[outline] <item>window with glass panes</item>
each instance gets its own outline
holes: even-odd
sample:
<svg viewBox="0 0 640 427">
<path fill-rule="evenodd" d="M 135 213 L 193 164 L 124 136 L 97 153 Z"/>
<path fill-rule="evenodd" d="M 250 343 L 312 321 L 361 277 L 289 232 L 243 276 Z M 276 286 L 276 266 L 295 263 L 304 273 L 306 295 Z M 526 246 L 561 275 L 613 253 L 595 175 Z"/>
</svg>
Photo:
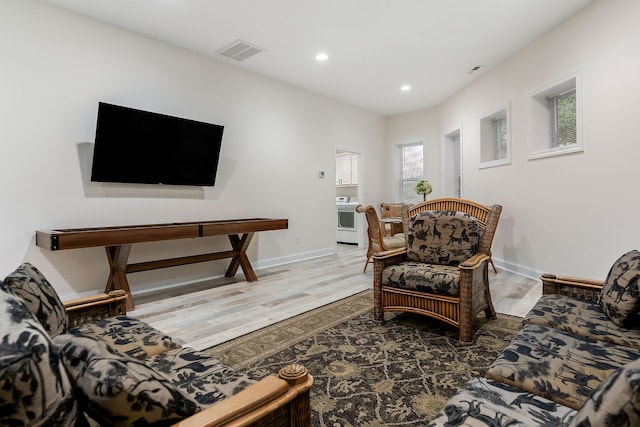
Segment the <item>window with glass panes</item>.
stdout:
<svg viewBox="0 0 640 427">
<path fill-rule="evenodd" d="M 552 127 L 552 147 L 565 146 L 576 144 L 576 127 L 577 123 L 576 116 L 576 90 L 573 89 L 566 92 L 549 98 L 550 110 L 553 116 L 551 121 Z"/>
<path fill-rule="evenodd" d="M 419 179 L 424 179 L 424 167 L 423 146 L 422 142 L 417 144 L 401 145 L 402 173 L 402 184 L 401 192 L 402 202 L 408 204 L 414 204 L 423 201 L 423 196 L 416 193 L 414 188 Z"/>
</svg>

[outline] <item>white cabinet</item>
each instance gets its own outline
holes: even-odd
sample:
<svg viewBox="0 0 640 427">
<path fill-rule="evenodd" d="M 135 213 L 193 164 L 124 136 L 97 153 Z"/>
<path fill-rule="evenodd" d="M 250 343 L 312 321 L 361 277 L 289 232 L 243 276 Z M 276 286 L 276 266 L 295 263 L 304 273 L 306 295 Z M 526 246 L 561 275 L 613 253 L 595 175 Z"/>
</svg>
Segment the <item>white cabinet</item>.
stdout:
<svg viewBox="0 0 640 427">
<path fill-rule="evenodd" d="M 353 154 L 338 154 L 336 157 L 336 185 L 358 185 L 358 156 Z"/>
</svg>

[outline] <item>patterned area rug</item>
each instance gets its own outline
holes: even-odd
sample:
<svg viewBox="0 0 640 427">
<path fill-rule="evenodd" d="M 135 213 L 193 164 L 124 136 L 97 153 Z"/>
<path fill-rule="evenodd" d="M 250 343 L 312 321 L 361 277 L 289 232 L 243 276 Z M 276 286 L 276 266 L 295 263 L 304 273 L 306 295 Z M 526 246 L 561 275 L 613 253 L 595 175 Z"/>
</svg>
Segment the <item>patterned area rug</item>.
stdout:
<svg viewBox="0 0 640 427">
<path fill-rule="evenodd" d="M 439 411 L 460 385 L 475 376 L 482 376 L 520 327 L 521 318 L 499 315 L 497 320 L 487 320 L 482 313 L 477 317 L 473 345 L 462 345 L 457 339 L 457 330 L 444 323 L 421 316 L 407 314 L 385 315 L 386 323 L 380 326 L 372 317 L 373 291 L 366 291 L 204 351 L 226 364 L 256 379 L 275 373 L 283 366 L 293 363 L 302 363 L 316 379 L 311 391 L 312 425 L 325 427 L 352 426 L 376 427 L 385 426 L 424 425 Z"/>
</svg>

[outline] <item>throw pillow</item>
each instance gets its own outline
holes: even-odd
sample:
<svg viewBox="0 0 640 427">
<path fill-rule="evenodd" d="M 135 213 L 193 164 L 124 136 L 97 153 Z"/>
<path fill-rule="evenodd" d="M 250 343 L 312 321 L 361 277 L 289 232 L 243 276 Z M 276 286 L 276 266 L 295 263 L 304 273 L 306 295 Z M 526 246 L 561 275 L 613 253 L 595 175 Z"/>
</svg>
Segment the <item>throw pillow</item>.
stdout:
<svg viewBox="0 0 640 427">
<path fill-rule="evenodd" d="M 100 424 L 114 427 L 138 425 L 171 425 L 201 410 L 200 404 L 184 393 L 169 380 L 149 367 L 142 361 L 120 353 L 110 347 L 105 343 L 89 337 L 80 337 L 67 334 L 54 337 L 54 343 L 60 348 L 64 365 L 76 389 L 76 393 L 82 408 L 89 416 Z"/>
<path fill-rule="evenodd" d="M 23 301 L 52 337 L 66 332 L 68 325 L 68 316 L 63 304 L 52 286 L 38 269 L 29 263 L 23 263 L 13 272 L 7 276 L 4 280 L 10 290 Z"/>
<path fill-rule="evenodd" d="M 85 418 L 81 414 L 68 377 L 61 363 L 57 349 L 52 343 L 44 329 L 21 299 L 11 293 L 0 280 L 0 425 L 7 426 L 74 426 L 77 421 Z"/>
<path fill-rule="evenodd" d="M 456 266 L 465 261 L 477 253 L 480 237 L 483 230 L 478 220 L 472 216 L 463 212 L 451 211 L 427 211 L 419 213 L 410 220 L 410 225 L 407 234 L 407 256 L 409 260 L 423 263 Z"/>
<path fill-rule="evenodd" d="M 629 326 L 629 322 L 634 321 L 637 313 L 640 300 L 640 252 L 637 250 L 632 250 L 623 255 L 614 263 L 609 272 L 599 296 L 599 303 L 602 309 L 613 322 L 619 326 Z"/>
<path fill-rule="evenodd" d="M 584 403 L 571 422 L 570 427 L 603 426 L 635 426 L 640 425 L 640 414 L 638 410 L 640 406 L 640 358 L 620 368 L 598 386 Z"/>
</svg>

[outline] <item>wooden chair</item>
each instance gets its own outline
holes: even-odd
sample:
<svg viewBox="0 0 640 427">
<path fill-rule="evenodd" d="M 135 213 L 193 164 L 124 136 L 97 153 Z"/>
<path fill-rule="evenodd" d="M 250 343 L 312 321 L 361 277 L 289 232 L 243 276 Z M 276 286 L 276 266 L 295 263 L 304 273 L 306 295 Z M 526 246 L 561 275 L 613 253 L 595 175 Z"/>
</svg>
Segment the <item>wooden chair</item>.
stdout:
<svg viewBox="0 0 640 427">
<path fill-rule="evenodd" d="M 484 310 L 488 319 L 496 317 L 489 290 L 488 267 L 491 257 L 491 246 L 502 208 L 498 205 L 486 206 L 468 200 L 453 198 L 445 198 L 426 201 L 410 207 L 404 220 L 407 237 L 407 247 L 374 255 L 374 319 L 384 322 L 384 312 L 411 312 L 439 319 L 459 328 L 459 340 L 464 343 L 472 343 L 473 331 L 473 320 L 480 311 Z M 418 262 L 415 257 L 426 256 L 432 250 L 437 262 Z M 426 243 L 431 235 L 432 246 L 424 245 L 414 248 L 416 236 L 425 238 Z M 469 235 L 462 236 L 460 230 L 465 230 L 476 230 L 472 240 L 464 241 Z M 457 244 L 470 244 L 468 251 L 457 250 Z M 456 256 L 463 258 L 456 267 L 457 261 L 447 262 Z M 445 279 L 451 281 L 449 287 L 443 285 Z M 477 238 L 477 246 L 472 242 Z M 455 288 L 456 280 L 458 284 L 457 292 Z"/>
<path fill-rule="evenodd" d="M 373 255 L 379 252 L 386 251 L 392 249 L 405 247 L 405 233 L 388 236 L 383 236 L 381 224 L 376 210 L 372 205 L 368 205 L 366 208 L 362 205 L 356 205 L 356 212 L 364 213 L 366 217 L 368 226 L 368 249 L 367 249 L 365 265 L 363 271 L 366 272 L 367 267 L 370 262 Z"/>
<path fill-rule="evenodd" d="M 390 218 L 395 217 L 400 218 L 403 214 L 403 207 L 406 206 L 402 203 L 380 203 L 381 213 L 381 218 Z M 403 224 L 392 224 L 384 224 L 383 235 L 387 236 L 396 234 L 403 233 Z"/>
</svg>

